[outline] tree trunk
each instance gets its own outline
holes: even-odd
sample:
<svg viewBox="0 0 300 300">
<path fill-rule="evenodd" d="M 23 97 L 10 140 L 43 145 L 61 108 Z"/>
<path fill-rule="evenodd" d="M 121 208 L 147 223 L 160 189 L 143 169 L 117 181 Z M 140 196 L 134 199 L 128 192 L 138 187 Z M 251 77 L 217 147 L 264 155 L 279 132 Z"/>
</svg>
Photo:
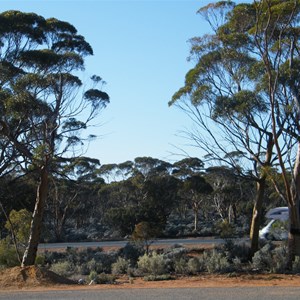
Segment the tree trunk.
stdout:
<svg viewBox="0 0 300 300">
<path fill-rule="evenodd" d="M 298 142 L 298 148 L 296 160 L 294 165 L 293 176 L 293 182 L 291 185 L 291 189 L 292 201 L 289 202 L 289 211 L 290 227 L 288 239 L 288 248 L 289 252 L 288 257 L 288 267 L 291 268 L 296 255 L 300 256 L 300 142 Z"/>
<path fill-rule="evenodd" d="M 251 248 L 250 249 L 250 257 L 252 258 L 257 250 L 258 250 L 259 240 L 259 229 L 261 224 L 262 214 L 262 207 L 265 189 L 266 183 L 266 178 L 262 177 L 257 183 L 256 196 L 255 203 L 254 203 L 252 219 L 250 231 Z"/>
<path fill-rule="evenodd" d="M 299 202 L 298 200 L 298 205 L 295 207 L 291 207 L 290 210 L 290 228 L 288 238 L 288 261 L 287 263 L 288 269 L 292 270 L 292 265 L 296 255 L 300 257 L 300 234 L 299 213 Z M 298 211 L 297 213 L 295 212 Z"/>
<path fill-rule="evenodd" d="M 41 170 L 40 182 L 38 186 L 37 191 L 36 201 L 31 223 L 30 234 L 28 243 L 27 247 L 23 256 L 22 264 L 21 265 L 22 267 L 30 265 L 34 265 L 41 233 L 42 221 L 44 208 L 47 197 L 48 191 L 48 170 L 45 165 Z"/>
<path fill-rule="evenodd" d="M 194 207 L 193 212 L 194 210 L 194 231 L 196 232 L 198 229 L 199 215 L 198 217 L 199 209 Z"/>
</svg>

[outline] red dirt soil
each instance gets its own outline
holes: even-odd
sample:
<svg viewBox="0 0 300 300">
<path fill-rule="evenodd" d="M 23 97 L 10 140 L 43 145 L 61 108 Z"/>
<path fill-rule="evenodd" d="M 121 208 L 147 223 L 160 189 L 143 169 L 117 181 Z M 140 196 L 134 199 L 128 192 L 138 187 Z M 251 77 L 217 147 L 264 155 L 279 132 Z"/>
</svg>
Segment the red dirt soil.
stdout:
<svg viewBox="0 0 300 300">
<path fill-rule="evenodd" d="M 86 289 L 139 288 L 172 288 L 217 287 L 266 286 L 300 286 L 300 275 L 267 274 L 251 275 L 247 274 L 231 276 L 227 275 L 218 275 L 200 274 L 199 276 L 185 277 L 178 278 L 174 280 L 162 281 L 155 281 L 149 282 L 145 281 L 141 278 L 135 278 L 131 280 L 126 276 L 117 279 L 116 284 L 88 285 L 79 285 L 75 282 L 60 276 L 50 271 L 33 266 L 23 268 L 16 267 L 0 271 L 0 291 L 23 290 L 47 290 L 51 289 L 62 290 Z"/>
</svg>

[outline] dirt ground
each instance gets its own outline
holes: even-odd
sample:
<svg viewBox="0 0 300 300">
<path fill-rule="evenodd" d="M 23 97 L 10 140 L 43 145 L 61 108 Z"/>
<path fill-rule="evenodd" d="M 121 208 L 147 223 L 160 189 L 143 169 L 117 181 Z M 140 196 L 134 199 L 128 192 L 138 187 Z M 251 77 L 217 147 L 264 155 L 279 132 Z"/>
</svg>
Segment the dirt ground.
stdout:
<svg viewBox="0 0 300 300">
<path fill-rule="evenodd" d="M 252 275 L 254 274 L 232 275 L 218 275 L 202 274 L 198 276 L 184 277 L 177 278 L 173 280 L 163 281 L 157 281 L 147 282 L 140 278 L 135 278 L 130 280 L 127 276 L 122 277 L 118 279 L 115 284 L 79 285 L 50 271 L 44 270 L 41 268 L 32 266 L 23 268 L 16 267 L 0 271 L 0 291 L 23 290 L 53 290 L 95 289 L 113 289 L 117 288 L 121 289 L 144 288 L 176 288 L 180 287 L 184 288 L 203 287 L 238 287 L 273 286 L 300 286 L 300 275 L 266 274 Z"/>
</svg>

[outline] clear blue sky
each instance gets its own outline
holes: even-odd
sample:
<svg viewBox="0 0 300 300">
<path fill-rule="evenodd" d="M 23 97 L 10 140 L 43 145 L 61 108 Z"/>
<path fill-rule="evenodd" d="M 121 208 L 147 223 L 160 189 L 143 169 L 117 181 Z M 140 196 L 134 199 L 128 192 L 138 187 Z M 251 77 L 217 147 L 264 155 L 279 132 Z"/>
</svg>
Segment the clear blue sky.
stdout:
<svg viewBox="0 0 300 300">
<path fill-rule="evenodd" d="M 69 22 L 77 28 L 79 34 L 83 35 L 94 49 L 94 56 L 88 58 L 86 65 L 86 77 L 96 74 L 101 76 L 107 83 L 105 90 L 110 96 L 111 103 L 101 114 L 100 121 L 103 125 L 95 132 L 102 137 L 91 144 L 88 151 L 85 155 L 100 159 L 102 164 L 123 162 L 139 156 L 149 156 L 169 161 L 180 160 L 183 156 L 175 156 L 170 153 L 181 153 L 176 147 L 181 148 L 188 152 L 190 156 L 201 156 L 200 152 L 193 148 L 186 146 L 187 141 L 183 138 L 178 136 L 178 132 L 191 125 L 190 121 L 184 113 L 174 107 L 168 107 L 168 102 L 176 91 L 183 86 L 185 73 L 194 65 L 186 60 L 189 53 L 188 39 L 208 32 L 208 27 L 204 20 L 196 13 L 198 9 L 211 1 L 202 0 L 194 1 L 184 0 L 172 1 L 164 0 L 116 1 L 89 0 L 50 1 L 0 0 L 1 12 L 11 9 L 37 13 L 47 18 L 52 17 Z"/>
</svg>

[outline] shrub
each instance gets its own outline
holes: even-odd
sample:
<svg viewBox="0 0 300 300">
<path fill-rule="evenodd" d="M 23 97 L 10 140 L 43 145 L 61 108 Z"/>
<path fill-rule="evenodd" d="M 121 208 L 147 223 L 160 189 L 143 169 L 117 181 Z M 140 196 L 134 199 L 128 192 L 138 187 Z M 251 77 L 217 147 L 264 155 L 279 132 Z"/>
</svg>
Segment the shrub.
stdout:
<svg viewBox="0 0 300 300">
<path fill-rule="evenodd" d="M 127 260 L 119 256 L 116 262 L 112 264 L 112 274 L 127 274 L 130 264 L 131 263 Z"/>
<path fill-rule="evenodd" d="M 174 269 L 177 274 L 188 274 L 188 266 L 187 261 L 186 259 L 182 257 L 183 258 L 181 258 L 177 260 L 175 260 L 174 265 Z"/>
<path fill-rule="evenodd" d="M 147 255 L 149 252 L 149 248 L 152 243 L 153 243 L 154 239 L 157 234 L 157 230 L 148 222 L 143 221 L 135 225 L 135 228 L 132 234 L 132 240 L 138 243 L 141 243 L 145 248 Z"/>
<path fill-rule="evenodd" d="M 88 277 L 90 281 L 92 281 L 96 283 L 99 283 L 99 279 L 98 275 L 96 271 L 91 271 Z"/>
<path fill-rule="evenodd" d="M 217 229 L 219 232 L 221 238 L 226 238 L 231 237 L 235 235 L 235 229 L 234 225 L 228 222 L 228 220 L 226 220 L 219 222 L 217 225 Z"/>
<path fill-rule="evenodd" d="M 161 275 L 165 273 L 166 270 L 165 265 L 165 261 L 163 255 L 160 255 L 155 252 L 153 252 L 151 256 L 145 254 L 138 259 L 138 270 L 143 274 Z"/>
<path fill-rule="evenodd" d="M 236 243 L 231 239 L 226 239 L 224 244 L 219 248 L 219 251 L 224 253 L 224 254 L 227 258 L 229 262 L 234 262 L 232 261 L 236 258 L 240 259 L 241 262 L 248 262 L 250 253 L 250 246 L 245 243 Z"/>
<path fill-rule="evenodd" d="M 229 270 L 230 268 L 230 264 L 225 256 L 215 250 L 211 251 L 213 252 L 204 252 L 203 255 L 199 261 L 200 262 L 200 266 L 205 266 L 204 268 L 210 273 L 223 273 Z"/>
<path fill-rule="evenodd" d="M 293 272 L 296 273 L 300 273 L 300 257 L 298 256 L 296 256 L 294 261 L 293 264 L 292 269 L 293 267 Z"/>
<path fill-rule="evenodd" d="M 8 221 L 6 222 L 5 227 L 6 228 L 11 231 L 13 226 L 15 236 L 18 246 L 26 245 L 28 241 L 30 229 L 31 219 L 31 213 L 25 209 L 18 210 L 20 211 L 13 210 L 10 212 L 9 217 L 10 222 Z"/>
<path fill-rule="evenodd" d="M 37 255 L 35 261 L 35 265 L 42 266 L 46 265 L 45 264 L 45 256 L 41 255 Z"/>
<path fill-rule="evenodd" d="M 102 273 L 98 275 L 97 279 L 99 284 L 111 284 L 115 282 L 116 278 L 115 276 L 108 274 Z"/>
<path fill-rule="evenodd" d="M 138 258 L 144 254 L 145 252 L 143 248 L 135 243 L 127 243 L 124 247 L 119 250 L 118 255 L 126 259 L 126 260 L 130 260 L 130 261 L 132 265 L 136 265 Z"/>
<path fill-rule="evenodd" d="M 158 281 L 169 280 L 173 280 L 173 277 L 171 275 L 167 274 L 162 274 L 164 275 L 155 275 L 157 276 L 151 275 L 145 276 L 143 279 L 146 281 Z"/>
<path fill-rule="evenodd" d="M 86 264 L 87 269 L 91 272 L 92 271 L 96 271 L 94 272 L 99 273 L 103 272 L 103 265 L 101 261 L 96 261 L 94 257 L 93 259 L 92 259 L 86 263 Z"/>
<path fill-rule="evenodd" d="M 67 261 L 63 261 L 61 262 L 55 263 L 51 266 L 50 270 L 60 275 L 65 277 L 69 277 L 73 275 L 77 270 L 76 266 L 71 262 Z"/>
<path fill-rule="evenodd" d="M 242 271 L 242 264 L 243 266 L 241 259 L 237 257 L 233 259 L 232 262 L 234 271 Z"/>
<path fill-rule="evenodd" d="M 187 268 L 189 273 L 194 275 L 203 270 L 200 263 L 199 259 L 196 257 L 192 257 L 194 258 L 189 259 L 187 264 Z"/>
<path fill-rule="evenodd" d="M 165 257 L 170 259 L 175 260 L 179 259 L 186 255 L 187 251 L 182 245 L 178 244 L 174 244 L 173 246 L 164 250 L 164 255 Z"/>
<path fill-rule="evenodd" d="M 90 271 L 89 267 L 88 267 L 87 263 L 85 263 L 81 264 L 78 268 L 78 271 L 80 275 L 89 275 Z"/>
<path fill-rule="evenodd" d="M 0 240 L 0 266 L 7 267 L 12 267 L 20 265 L 20 263 L 17 256 L 15 248 L 10 244 L 9 243 L 7 240 L 3 239 L 4 240 Z"/>
<path fill-rule="evenodd" d="M 275 249 L 272 254 L 273 254 L 272 260 L 273 260 L 271 267 L 271 271 L 275 273 L 280 273 L 285 272 L 285 271 L 287 267 L 287 263 L 288 251 L 287 247 L 283 245 Z"/>
<path fill-rule="evenodd" d="M 268 243 L 258 251 L 255 253 L 252 259 L 252 265 L 254 269 L 261 271 L 271 271 L 273 264 L 272 252 L 273 248 L 271 244 L 269 243 Z"/>
<path fill-rule="evenodd" d="M 167 272 L 176 272 L 181 274 L 185 274 L 188 272 L 187 269 L 187 249 L 182 246 L 184 245 L 178 244 L 174 244 L 174 245 L 168 248 L 164 249 L 165 267 Z"/>
</svg>

